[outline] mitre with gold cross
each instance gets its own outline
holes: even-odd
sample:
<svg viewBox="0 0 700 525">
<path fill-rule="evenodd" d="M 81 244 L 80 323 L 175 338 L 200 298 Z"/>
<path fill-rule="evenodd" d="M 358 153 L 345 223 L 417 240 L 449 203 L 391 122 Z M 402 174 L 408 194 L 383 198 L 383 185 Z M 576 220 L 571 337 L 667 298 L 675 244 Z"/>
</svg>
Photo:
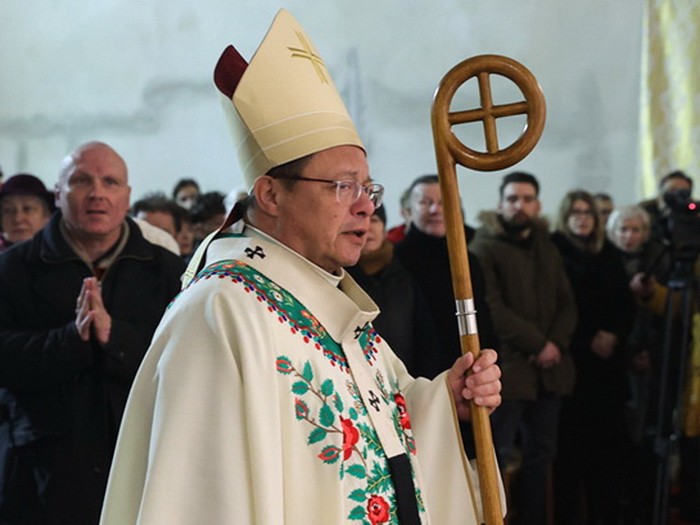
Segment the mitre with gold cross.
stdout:
<svg viewBox="0 0 700 525">
<path fill-rule="evenodd" d="M 256 179 L 274 167 L 322 150 L 341 145 L 355 145 L 364 149 L 355 127 L 326 67 L 314 45 L 294 17 L 283 9 L 278 12 L 262 42 L 248 64 L 232 45 L 225 49 L 214 70 L 214 82 L 223 96 L 227 116 L 232 129 L 238 157 L 246 184 L 250 190 Z"/>
</svg>

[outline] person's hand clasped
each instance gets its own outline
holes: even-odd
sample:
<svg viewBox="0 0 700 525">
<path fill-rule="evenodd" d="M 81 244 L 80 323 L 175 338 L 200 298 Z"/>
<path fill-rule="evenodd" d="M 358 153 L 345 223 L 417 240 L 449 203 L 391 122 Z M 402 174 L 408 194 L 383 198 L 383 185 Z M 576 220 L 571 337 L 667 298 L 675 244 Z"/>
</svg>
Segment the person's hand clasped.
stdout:
<svg viewBox="0 0 700 525">
<path fill-rule="evenodd" d="M 485 407 L 491 414 L 501 403 L 501 372 L 499 367 L 496 363 L 498 354 L 492 349 L 486 349 L 481 351 L 475 362 L 473 354 L 469 353 L 457 359 L 448 373 L 447 379 L 451 389 L 459 420 L 467 421 L 471 419 L 470 401 L 474 401 L 476 405 Z"/>
<path fill-rule="evenodd" d="M 83 284 L 76 302 L 76 315 L 75 324 L 82 341 L 88 341 L 92 332 L 99 343 L 103 345 L 109 341 L 111 330 L 111 317 L 105 308 L 102 300 L 100 284 L 95 277 L 90 277 L 83 280 Z"/>
<path fill-rule="evenodd" d="M 591 350 L 602 359 L 605 360 L 609 359 L 614 353 L 617 342 L 617 336 L 609 331 L 599 330 L 592 339 L 591 346 Z"/>
<path fill-rule="evenodd" d="M 650 276 L 642 272 L 639 272 L 632 277 L 629 284 L 629 288 L 639 300 L 646 301 L 650 299 L 655 292 L 657 285 L 656 279 L 652 276 Z"/>
<path fill-rule="evenodd" d="M 549 340 L 540 352 L 535 358 L 536 365 L 544 369 L 550 368 L 560 363 L 561 361 L 561 352 L 558 346 Z"/>
</svg>

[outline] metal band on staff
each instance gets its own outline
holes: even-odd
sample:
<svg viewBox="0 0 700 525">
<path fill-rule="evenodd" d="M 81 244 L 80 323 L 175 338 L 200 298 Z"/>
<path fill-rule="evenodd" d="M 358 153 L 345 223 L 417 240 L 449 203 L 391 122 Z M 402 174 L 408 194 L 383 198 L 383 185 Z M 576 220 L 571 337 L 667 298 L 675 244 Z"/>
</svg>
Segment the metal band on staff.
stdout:
<svg viewBox="0 0 700 525">
<path fill-rule="evenodd" d="M 460 336 L 478 334 L 478 330 L 475 305 L 473 298 L 467 299 L 455 300 L 458 327 Z"/>
</svg>

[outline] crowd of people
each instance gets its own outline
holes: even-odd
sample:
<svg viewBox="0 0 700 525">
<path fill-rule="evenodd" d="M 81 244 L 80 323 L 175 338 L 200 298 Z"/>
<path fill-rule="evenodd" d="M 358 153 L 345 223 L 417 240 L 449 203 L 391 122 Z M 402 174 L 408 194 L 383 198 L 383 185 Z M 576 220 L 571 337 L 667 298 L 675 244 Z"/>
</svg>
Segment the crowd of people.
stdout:
<svg viewBox="0 0 700 525">
<path fill-rule="evenodd" d="M 246 186 L 244 193 L 202 192 L 196 179 L 178 180 L 170 194 L 151 193 L 132 203 L 126 160 L 108 144 L 94 141 L 79 145 L 61 162 L 53 192 L 36 176 L 20 172 L 0 185 L 0 519 L 5 524 L 338 523 L 480 523 L 482 495 L 475 481 L 472 406 L 488 410 L 511 525 L 653 523 L 660 464 L 671 462 L 658 448 L 680 437 L 678 482 L 680 509 L 687 519 L 700 521 L 700 327 L 695 297 L 692 356 L 678 268 L 688 266 L 687 250 L 676 250 L 676 203 L 690 197 L 693 180 L 680 170 L 663 177 L 656 200 L 615 208 L 611 196 L 576 189 L 565 194 L 552 225 L 541 215 L 540 180 L 519 170 L 504 175 L 493 209 L 480 212 L 478 228 L 464 224 L 482 355 L 461 355 L 440 186 L 437 174 L 418 176 L 397 199 L 403 222 L 388 229 L 383 186 L 370 178 L 365 149 L 326 71 L 289 56 L 291 42 L 310 42 L 297 22 L 284 10 L 279 13 L 250 65 L 230 46 L 222 56 L 213 75 L 247 147 L 238 149 Z M 700 274 L 696 256 L 690 274 Z"/>
<path fill-rule="evenodd" d="M 182 178 L 175 183 L 170 197 L 163 191 L 150 192 L 131 204 L 128 210 L 129 217 L 140 227 L 142 235 L 148 240 L 166 248 L 187 262 L 200 242 L 220 226 L 233 203 L 231 199 L 241 198 L 238 192 L 227 195 L 219 191 L 201 192 L 199 183 L 193 178 Z M 19 173 L 8 178 L 4 183 L 0 183 L 0 197 L 3 203 L 0 233 L 0 254 L 16 243 L 29 239 L 47 223 L 56 207 L 54 195 L 37 176 L 27 173 Z"/>
<path fill-rule="evenodd" d="M 657 407 L 667 313 L 663 300 L 652 307 L 650 297 L 665 294 L 674 266 L 669 192 L 692 192 L 692 179 L 678 171 L 661 180 L 658 199 L 615 208 L 609 196 L 577 190 L 565 194 L 552 226 L 540 216 L 539 181 L 529 173 L 514 172 L 504 176 L 495 210 L 481 212 L 479 229 L 465 225 L 481 345 L 499 350 L 503 401 L 491 419 L 498 460 L 508 482 L 510 523 L 545 523 L 549 508 L 555 523 L 648 523 L 652 518 L 659 459 L 655 449 L 660 417 L 688 400 L 669 396 L 665 407 Z M 152 192 L 130 205 L 125 163 L 108 145 L 89 142 L 66 158 L 53 193 L 35 176 L 23 172 L 8 178 L 0 188 L 1 230 L 0 287 L 2 414 L 6 440 L 1 457 L 2 515 L 8 520 L 45 508 L 59 516 L 70 516 L 70 508 L 81 508 L 93 523 L 97 518 L 119 422 L 133 377 L 167 304 L 179 290 L 180 276 L 196 245 L 221 226 L 231 206 L 245 196 L 236 194 L 228 203 L 221 192 L 202 193 L 194 178 L 177 181 L 170 196 Z M 346 269 L 381 309 L 373 325 L 402 360 L 411 375 L 433 378 L 450 367 L 461 351 L 454 308 L 442 202 L 437 175 L 416 177 L 399 199 L 404 223 L 387 229 L 385 205 L 374 210 L 359 261 Z M 682 500 L 689 516 L 698 517 L 698 407 L 685 406 Z M 46 437 L 63 432 L 66 425 L 75 425 L 65 443 L 56 444 Z M 473 449 L 468 425 L 461 425 L 465 450 Z M 680 326 L 673 320 L 672 348 L 681 344 Z"/>
<path fill-rule="evenodd" d="M 544 523 L 549 508 L 556 523 L 646 523 L 651 521 L 659 457 L 654 449 L 659 419 L 685 401 L 671 396 L 666 407 L 657 407 L 667 313 L 664 302 L 650 307 L 650 297 L 664 293 L 674 266 L 669 192 L 692 192 L 692 179 L 675 171 L 661 181 L 658 199 L 614 209 L 611 197 L 575 189 L 564 196 L 552 227 L 540 216 L 539 181 L 527 172 L 512 172 L 503 178 L 496 210 L 481 212 L 478 230 L 465 224 L 481 345 L 499 350 L 504 400 L 491 419 L 499 463 L 508 480 L 510 523 Z M 79 498 L 94 523 L 99 509 L 119 422 L 132 379 L 165 308 L 179 290 L 179 278 L 196 245 L 220 227 L 239 194 L 228 205 L 222 192 L 202 193 L 194 178 L 177 181 L 169 198 L 163 193 L 148 194 L 130 205 L 124 161 L 108 146 L 92 142 L 77 149 L 65 160 L 53 193 L 35 176 L 23 172 L 8 178 L 0 188 L 1 230 L 0 286 L 2 414 L 11 445 L 2 452 L 3 517 L 23 516 L 27 509 L 12 502 L 34 501 L 37 513 L 42 500 L 59 517 L 75 506 L 75 492 L 55 489 L 67 479 L 81 478 Z M 385 205 L 374 210 L 359 261 L 346 269 L 381 309 L 373 325 L 415 376 L 433 378 L 450 367 L 461 352 L 453 301 L 441 194 L 437 174 L 416 177 L 399 200 L 404 223 L 387 229 Z M 697 409 L 687 405 L 683 411 L 690 433 L 684 435 L 682 500 L 689 516 L 698 518 Z M 71 422 L 75 426 L 69 447 L 45 439 Z M 462 438 L 467 451 L 473 447 L 468 426 L 463 425 Z M 671 342 L 674 349 L 682 342 L 678 321 Z M 101 175 L 104 166 L 117 165 L 119 175 Z M 105 353 L 88 353 L 90 346 L 100 346 Z M 97 243 L 88 235 L 93 230 L 103 237 Z M 87 441 L 92 434 L 103 436 L 97 442 Z M 128 281 L 128 294 L 117 285 Z M 19 483 L 11 474 L 25 476 Z"/>
<path fill-rule="evenodd" d="M 670 439 L 674 429 L 659 426 L 663 413 L 683 413 L 681 460 L 681 475 L 672 481 L 681 492 L 676 503 L 688 520 L 700 521 L 699 444 L 700 405 L 691 385 L 698 373 L 697 356 L 690 366 L 686 396 L 668 395 L 665 408 L 657 406 L 665 352 L 691 359 L 691 349 L 682 346 L 679 314 L 671 314 L 671 348 L 663 348 L 664 324 L 669 316 L 660 299 L 652 306 L 650 296 L 665 295 L 665 284 L 672 278 L 675 258 L 671 201 L 674 192 L 689 200 L 693 180 L 678 170 L 661 179 L 658 198 L 615 208 L 612 197 L 576 189 L 564 195 L 552 224 L 540 216 L 539 181 L 529 173 L 515 172 L 504 175 L 496 210 L 479 213 L 480 228 L 466 226 L 475 295 L 485 299 L 477 308 L 482 343 L 499 351 L 503 402 L 491 417 L 493 435 L 501 470 L 509 481 L 509 523 L 653 523 L 660 461 L 659 440 Z M 436 175 L 417 177 L 398 200 L 404 223 L 387 229 L 384 212 L 374 212 L 378 231 L 364 249 L 358 265 L 348 269 L 382 307 L 377 323 L 391 323 L 383 331 L 389 338 L 395 328 L 402 358 L 412 374 L 428 376 L 459 354 L 451 290 L 449 280 L 442 201 Z M 416 328 L 415 317 L 420 319 L 420 331 L 437 330 L 427 341 L 412 336 L 413 347 L 402 340 Z M 676 376 L 669 389 L 675 391 L 687 378 Z M 695 275 L 700 274 L 700 263 L 696 262 Z"/>
</svg>

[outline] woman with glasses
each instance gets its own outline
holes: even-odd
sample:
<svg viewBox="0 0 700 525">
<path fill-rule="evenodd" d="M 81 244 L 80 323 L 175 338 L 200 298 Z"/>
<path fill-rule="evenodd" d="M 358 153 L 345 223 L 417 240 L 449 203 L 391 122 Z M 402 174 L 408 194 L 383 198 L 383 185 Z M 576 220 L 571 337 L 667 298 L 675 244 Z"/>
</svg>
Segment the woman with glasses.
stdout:
<svg viewBox="0 0 700 525">
<path fill-rule="evenodd" d="M 625 360 L 621 348 L 631 325 L 634 304 L 619 253 L 605 237 L 603 225 L 592 196 L 585 191 L 577 190 L 566 194 L 561 203 L 552 240 L 560 251 L 577 303 L 579 321 L 570 349 L 576 365 L 577 379 L 573 394 L 564 400 L 560 421 L 559 450 L 555 465 L 555 505 L 559 523 L 618 523 L 621 511 L 624 464 L 623 460 L 626 448 L 624 410 L 627 393 L 625 377 Z"/>
</svg>

